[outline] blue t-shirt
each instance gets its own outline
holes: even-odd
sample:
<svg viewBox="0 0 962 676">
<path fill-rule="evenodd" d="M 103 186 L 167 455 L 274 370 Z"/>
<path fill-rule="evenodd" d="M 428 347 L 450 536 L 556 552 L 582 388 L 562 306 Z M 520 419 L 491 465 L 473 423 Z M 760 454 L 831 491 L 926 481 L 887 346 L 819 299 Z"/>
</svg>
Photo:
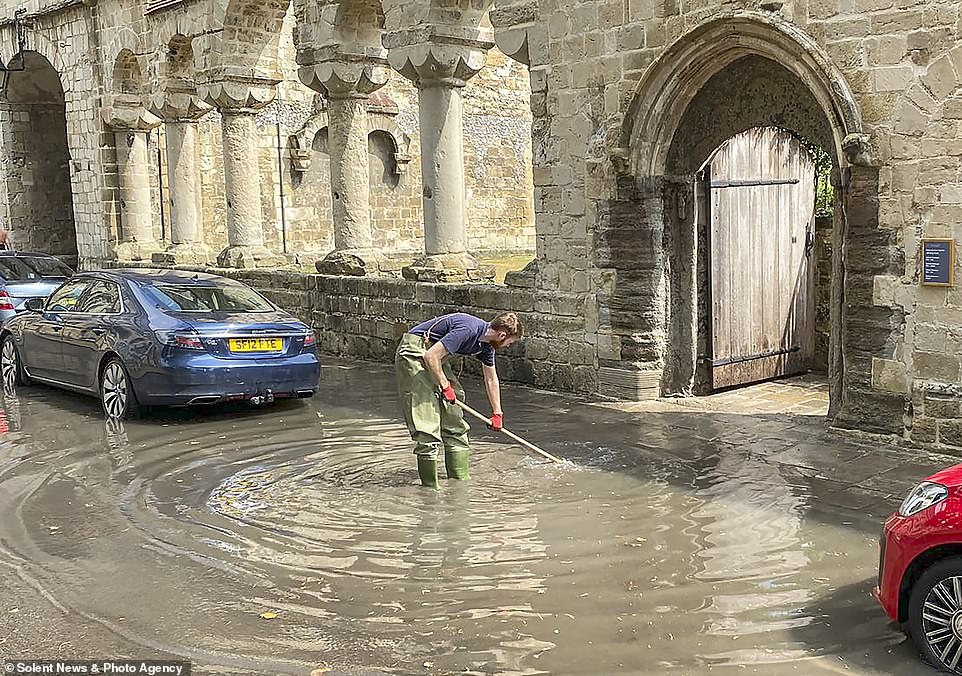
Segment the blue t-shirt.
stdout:
<svg viewBox="0 0 962 676">
<path fill-rule="evenodd" d="M 489 327 L 489 323 L 477 317 L 464 313 L 453 313 L 426 321 L 412 328 L 409 333 L 420 336 L 428 333 L 429 343 L 441 342 L 449 353 L 467 356 L 474 356 L 487 366 L 495 366 L 495 350 L 490 344 L 480 341 Z"/>
</svg>

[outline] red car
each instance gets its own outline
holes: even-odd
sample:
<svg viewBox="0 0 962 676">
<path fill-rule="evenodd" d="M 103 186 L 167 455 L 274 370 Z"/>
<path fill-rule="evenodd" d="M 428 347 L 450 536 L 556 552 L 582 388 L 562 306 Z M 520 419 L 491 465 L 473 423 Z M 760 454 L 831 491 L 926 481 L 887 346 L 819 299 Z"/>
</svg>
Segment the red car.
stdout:
<svg viewBox="0 0 962 676">
<path fill-rule="evenodd" d="M 889 616 L 905 628 L 924 656 L 932 665 L 956 674 L 962 674 L 962 464 L 944 470 L 930 477 L 915 487 L 895 514 L 886 521 L 880 545 L 879 574 L 875 595 Z"/>
</svg>

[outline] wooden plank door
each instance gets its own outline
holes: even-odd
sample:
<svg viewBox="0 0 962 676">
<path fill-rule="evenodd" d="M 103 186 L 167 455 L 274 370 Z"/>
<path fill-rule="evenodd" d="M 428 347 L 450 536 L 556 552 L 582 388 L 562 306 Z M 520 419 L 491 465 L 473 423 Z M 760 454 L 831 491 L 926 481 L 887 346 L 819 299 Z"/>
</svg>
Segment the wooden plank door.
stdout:
<svg viewBox="0 0 962 676">
<path fill-rule="evenodd" d="M 721 146 L 710 161 L 710 219 L 711 365 L 713 390 L 804 372 L 812 367 L 814 356 L 814 267 L 810 258 L 814 232 L 815 174 L 810 154 L 792 134 L 774 128 L 754 128 L 734 137 Z"/>
</svg>

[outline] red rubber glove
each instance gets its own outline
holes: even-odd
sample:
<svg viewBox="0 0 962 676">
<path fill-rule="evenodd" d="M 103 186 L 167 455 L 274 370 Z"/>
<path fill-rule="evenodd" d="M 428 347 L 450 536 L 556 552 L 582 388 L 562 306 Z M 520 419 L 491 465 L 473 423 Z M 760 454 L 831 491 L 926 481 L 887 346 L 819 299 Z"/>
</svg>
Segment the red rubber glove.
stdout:
<svg viewBox="0 0 962 676">
<path fill-rule="evenodd" d="M 446 403 L 451 404 L 455 404 L 457 399 L 456 394 L 449 382 L 449 384 L 447 387 L 441 389 L 441 394 L 442 398 Z"/>
<path fill-rule="evenodd" d="M 492 414 L 488 428 L 494 431 L 501 431 L 503 427 L 503 414 Z"/>
</svg>

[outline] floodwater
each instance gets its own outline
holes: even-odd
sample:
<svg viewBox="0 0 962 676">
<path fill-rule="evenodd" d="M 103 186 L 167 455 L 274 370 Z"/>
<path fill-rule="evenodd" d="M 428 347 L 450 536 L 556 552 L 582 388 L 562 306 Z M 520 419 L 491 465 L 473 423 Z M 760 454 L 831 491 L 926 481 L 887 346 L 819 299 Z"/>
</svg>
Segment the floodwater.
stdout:
<svg viewBox="0 0 962 676">
<path fill-rule="evenodd" d="M 844 508 L 822 503 L 823 481 L 768 460 L 820 436 L 818 424 L 779 427 L 778 418 L 763 420 L 756 434 L 750 417 L 668 413 L 634 416 L 523 388 L 504 388 L 507 427 L 570 462 L 554 466 L 475 424 L 471 482 L 444 482 L 438 493 L 417 485 L 414 458 L 398 412 L 390 368 L 337 361 L 325 367 L 318 397 L 269 407 L 159 412 L 135 423 L 105 424 L 95 401 L 37 386 L 4 398 L 0 431 L 0 562 L 14 569 L 62 613 L 96 623 L 133 645 L 190 658 L 197 673 L 305 674 L 321 666 L 346 674 L 931 674 L 872 598 L 880 523 L 899 499 Z M 477 379 L 468 386 L 470 402 L 486 411 Z M 856 448 L 849 457 L 869 457 Z"/>
</svg>

